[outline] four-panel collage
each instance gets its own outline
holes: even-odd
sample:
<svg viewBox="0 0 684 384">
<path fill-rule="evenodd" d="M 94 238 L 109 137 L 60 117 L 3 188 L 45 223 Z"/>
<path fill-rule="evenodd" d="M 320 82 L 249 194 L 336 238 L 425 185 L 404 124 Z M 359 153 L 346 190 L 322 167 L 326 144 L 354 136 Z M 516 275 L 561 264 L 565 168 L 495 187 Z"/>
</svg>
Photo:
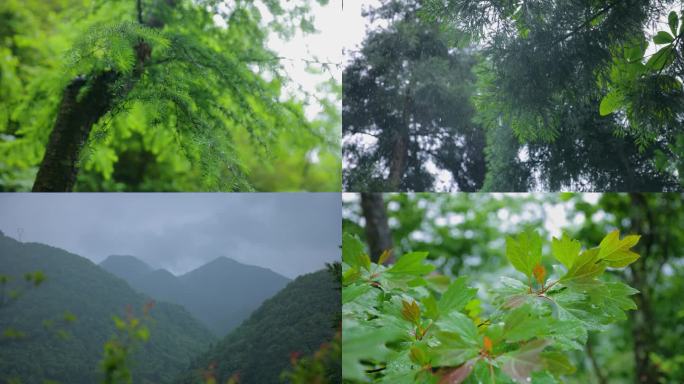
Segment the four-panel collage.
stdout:
<svg viewBox="0 0 684 384">
<path fill-rule="evenodd" d="M 684 384 L 684 121 L 684 2 L 675 0 L 6 0 L 0 2 L 0 384 Z"/>
</svg>

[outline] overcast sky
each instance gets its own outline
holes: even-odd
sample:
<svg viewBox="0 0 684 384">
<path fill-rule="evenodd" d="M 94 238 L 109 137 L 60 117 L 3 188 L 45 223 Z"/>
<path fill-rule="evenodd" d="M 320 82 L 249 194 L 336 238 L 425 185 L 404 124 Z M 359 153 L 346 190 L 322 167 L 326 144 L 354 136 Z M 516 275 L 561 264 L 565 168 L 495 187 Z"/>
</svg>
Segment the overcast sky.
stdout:
<svg viewBox="0 0 684 384">
<path fill-rule="evenodd" d="M 150 194 L 104 194 L 11 194 L 0 194 L 0 231 L 17 239 L 22 228 L 22 241 L 39 242 L 62 248 L 99 263 L 110 254 L 124 254 L 136 256 L 156 268 L 165 268 L 175 274 L 182 274 L 220 256 L 226 256 L 243 263 L 265 267 L 291 278 L 323 268 L 325 263 L 340 260 L 341 218 L 340 193 L 310 193 Z"/>
</svg>

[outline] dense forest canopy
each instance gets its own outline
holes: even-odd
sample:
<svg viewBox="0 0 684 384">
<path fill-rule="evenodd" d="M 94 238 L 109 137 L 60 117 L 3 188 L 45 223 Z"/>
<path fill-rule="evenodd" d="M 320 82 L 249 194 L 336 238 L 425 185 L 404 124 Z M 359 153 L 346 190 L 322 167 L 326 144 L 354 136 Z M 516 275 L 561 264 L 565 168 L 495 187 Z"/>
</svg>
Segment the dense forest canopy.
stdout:
<svg viewBox="0 0 684 384">
<path fill-rule="evenodd" d="M 624 236 L 641 234 L 632 251 L 641 256 L 626 269 L 608 268 L 605 273 L 605 281 L 625 283 L 639 291 L 633 298 L 637 308 L 624 319 L 597 332 L 589 332 L 585 346 L 569 355 L 570 365 L 576 370 L 564 374 L 561 382 L 570 384 L 579 383 L 676 383 L 684 381 L 684 358 L 680 346 L 684 330 L 681 325 L 684 308 L 680 300 L 672 299 L 681 294 L 684 271 L 684 237 L 680 229 L 684 224 L 683 196 L 679 193 L 655 194 L 620 194 L 608 193 L 600 195 L 570 194 L 386 194 L 383 202 L 393 255 L 397 262 L 405 255 L 427 252 L 427 261 L 437 272 L 451 277 L 468 276 L 471 285 L 484 292 L 503 288 L 507 278 L 521 275 L 507 261 L 508 245 L 504 238 L 532 230 L 544 238 L 575 238 L 582 244 L 601 244 L 606 234 L 619 229 Z M 357 236 L 372 245 L 367 223 L 364 219 L 373 205 L 364 204 L 365 196 L 347 195 L 344 210 L 343 229 L 347 234 Z M 546 261 L 555 251 L 551 243 L 540 248 Z M 545 263 L 546 276 L 551 279 L 561 272 Z M 479 296 L 484 312 L 492 309 L 484 304 L 492 298 L 484 294 Z M 373 262 L 382 264 L 380 255 L 372 255 Z M 349 292 L 352 301 L 354 292 Z"/>
<path fill-rule="evenodd" d="M 393 190 L 428 191 L 433 189 L 503 191 L 553 190 L 597 191 L 626 190 L 655 191 L 681 189 L 684 92 L 682 88 L 682 26 L 683 10 L 678 2 L 665 0 L 593 1 L 552 1 L 382 0 L 364 14 L 371 20 L 383 20 L 371 29 L 358 52 L 352 53 L 343 75 L 343 100 L 344 182 L 346 190 Z M 435 182 L 447 176 L 451 184 L 444 186 Z"/>
<path fill-rule="evenodd" d="M 247 1 L 131 0 L 70 0 L 28 1 L 8 0 L 1 3 L 0 58 L 0 190 L 160 191 L 221 190 L 338 190 L 340 182 L 338 84 L 333 78 L 318 87 L 316 94 L 293 96 L 283 90 L 290 80 L 280 64 L 281 56 L 267 48 L 268 37 L 275 34 L 287 39 L 297 32 L 314 33 L 313 2 Z M 318 63 L 316 58 L 287 58 L 310 63 L 311 69 L 326 72 L 331 63 Z M 305 99 L 317 103 L 322 113 L 313 118 L 305 114 Z M 315 4 L 326 5 L 328 0 L 315 0 Z"/>
</svg>

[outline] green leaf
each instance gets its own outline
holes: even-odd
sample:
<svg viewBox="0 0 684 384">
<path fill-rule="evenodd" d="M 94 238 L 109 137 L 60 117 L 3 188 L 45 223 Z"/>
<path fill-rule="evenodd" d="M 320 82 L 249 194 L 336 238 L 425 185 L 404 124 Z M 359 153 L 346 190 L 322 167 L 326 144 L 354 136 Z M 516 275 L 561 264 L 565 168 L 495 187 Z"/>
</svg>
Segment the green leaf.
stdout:
<svg viewBox="0 0 684 384">
<path fill-rule="evenodd" d="M 668 44 L 674 41 L 674 37 L 669 33 L 665 31 L 659 31 L 653 38 L 654 43 L 659 44 Z"/>
<path fill-rule="evenodd" d="M 646 65 L 650 70 L 655 71 L 660 71 L 673 62 L 675 58 L 675 54 L 674 49 L 671 45 L 667 45 L 654 54 L 647 62 Z"/>
<path fill-rule="evenodd" d="M 541 262 L 541 238 L 535 231 L 527 231 L 520 234 L 517 239 L 510 237 L 506 237 L 506 257 L 517 270 L 525 274 L 528 278 L 532 279 L 533 269 L 534 267 Z"/>
<path fill-rule="evenodd" d="M 429 359 L 427 353 L 427 345 L 424 343 L 416 343 L 411 347 L 410 352 L 410 357 L 412 361 L 420 365 L 425 365 L 429 363 Z"/>
<path fill-rule="evenodd" d="M 441 331 L 457 335 L 464 344 L 478 349 L 481 343 L 481 339 L 476 326 L 472 320 L 462 313 L 458 312 L 452 312 L 447 315 L 440 318 L 434 325 Z"/>
<path fill-rule="evenodd" d="M 564 233 L 560 239 L 553 238 L 551 246 L 552 250 L 552 255 L 568 269 L 570 269 L 579 255 L 581 250 L 581 245 L 579 241 L 570 238 Z"/>
<path fill-rule="evenodd" d="M 606 261 L 610 267 L 619 268 L 627 266 L 639 258 L 638 254 L 629 249 L 633 247 L 638 243 L 640 236 L 634 235 L 625 236 L 621 241 L 619 237 L 619 230 L 615 230 L 607 235 L 601 242 L 599 246 L 599 250 L 598 259 Z"/>
<path fill-rule="evenodd" d="M 617 90 L 613 90 L 607 94 L 603 98 L 600 103 L 599 111 L 601 116 L 606 116 L 620 109 L 623 103 L 623 99 L 621 94 Z"/>
<path fill-rule="evenodd" d="M 391 351 L 386 347 L 386 343 L 395 340 L 401 336 L 401 332 L 392 327 L 375 328 L 360 326 L 347 322 L 343 322 L 343 328 L 342 348 L 344 351 L 342 358 L 342 374 L 345 379 L 363 380 L 365 376 L 365 371 L 363 366 L 360 361 L 366 359 L 372 359 L 378 361 L 383 361 Z"/>
<path fill-rule="evenodd" d="M 519 280 L 503 276 L 500 280 L 502 287 L 494 289 L 494 290 L 503 307 L 507 309 L 514 309 L 524 304 L 530 298 L 529 291 L 529 287 Z"/>
<path fill-rule="evenodd" d="M 599 292 L 601 294 L 596 296 L 594 304 L 601 307 L 601 308 L 605 314 L 612 317 L 617 320 L 622 320 L 626 319 L 625 310 L 635 310 L 637 307 L 634 301 L 629 297 L 635 294 L 639 293 L 639 291 L 621 282 L 611 282 L 605 284 Z"/>
<path fill-rule="evenodd" d="M 345 233 L 343 238 L 342 261 L 356 268 L 363 268 L 370 271 L 371 262 L 369 256 L 365 253 L 363 244 L 358 237 Z"/>
<path fill-rule="evenodd" d="M 38 286 L 43 282 L 44 282 L 46 277 L 42 271 L 37 271 L 33 273 L 33 278 L 34 286 Z"/>
<path fill-rule="evenodd" d="M 595 278 L 603 273 L 606 267 L 604 263 L 600 263 L 598 258 L 599 250 L 595 248 L 594 249 L 584 250 L 573 265 L 561 279 L 562 282 L 569 283 L 584 284 L 591 283 Z"/>
<path fill-rule="evenodd" d="M 549 339 L 554 340 L 554 347 L 560 350 L 573 350 L 582 351 L 587 340 L 588 334 L 587 329 L 582 322 L 573 315 L 571 308 L 567 308 L 557 307 L 560 318 L 562 313 L 563 320 L 553 318 L 549 319 L 549 331 L 550 329 Z"/>
<path fill-rule="evenodd" d="M 342 288 L 342 304 L 348 303 L 361 296 L 373 289 L 369 284 L 363 284 L 359 285 L 354 285 Z"/>
<path fill-rule="evenodd" d="M 433 358 L 431 360 L 434 366 L 458 366 L 479 355 L 480 348 L 480 344 L 473 344 L 465 340 L 461 334 L 452 332 L 442 332 L 437 334 L 441 344 L 432 349 Z"/>
<path fill-rule="evenodd" d="M 146 341 L 149 339 L 150 334 L 148 329 L 146 328 L 148 327 L 140 327 L 136 332 L 136 336 L 139 340 Z"/>
<path fill-rule="evenodd" d="M 437 302 L 435 298 L 432 294 L 430 294 L 423 298 L 421 302 L 425 308 L 424 316 L 429 319 L 437 319 L 439 316 L 439 311 Z"/>
<path fill-rule="evenodd" d="M 535 337 L 547 335 L 547 324 L 545 320 L 533 314 L 532 309 L 529 305 L 524 305 L 512 311 L 506 316 L 504 326 L 503 335 L 506 340 L 510 342 L 516 342 L 528 340 Z"/>
<path fill-rule="evenodd" d="M 544 348 L 550 344 L 550 341 L 537 339 L 524 345 L 519 349 L 505 354 L 500 357 L 503 364 L 502 369 L 510 378 L 519 383 L 529 384 L 531 381 L 531 376 L 532 372 L 540 370 L 543 366 L 540 355 Z"/>
<path fill-rule="evenodd" d="M 637 41 L 629 43 L 625 48 L 625 58 L 630 62 L 634 62 L 641 61 L 643 57 L 648 46 L 647 40 L 638 39 Z"/>
<path fill-rule="evenodd" d="M 668 23 L 673 35 L 677 36 L 677 29 L 679 21 L 677 14 L 675 11 L 671 11 L 668 16 Z"/>
<path fill-rule="evenodd" d="M 575 373 L 576 369 L 572 364 L 568 358 L 564 353 L 556 351 L 547 351 L 543 352 L 541 358 L 545 369 L 552 373 L 556 375 L 563 375 Z"/>
<path fill-rule="evenodd" d="M 465 277 L 459 277 L 452 282 L 446 291 L 441 297 L 438 303 L 438 307 L 440 314 L 446 314 L 453 311 L 461 311 L 469 301 L 475 297 L 477 289 L 468 287 L 468 279 Z"/>
<path fill-rule="evenodd" d="M 530 384 L 531 383 L 536 384 L 557 384 L 559 383 L 554 376 L 549 373 L 550 372 L 542 371 L 532 372 Z"/>
<path fill-rule="evenodd" d="M 423 263 L 428 255 L 428 252 L 413 252 L 401 256 L 395 264 L 385 272 L 387 273 L 397 275 L 412 275 L 421 276 L 433 271 L 435 267 L 429 264 Z"/>
</svg>

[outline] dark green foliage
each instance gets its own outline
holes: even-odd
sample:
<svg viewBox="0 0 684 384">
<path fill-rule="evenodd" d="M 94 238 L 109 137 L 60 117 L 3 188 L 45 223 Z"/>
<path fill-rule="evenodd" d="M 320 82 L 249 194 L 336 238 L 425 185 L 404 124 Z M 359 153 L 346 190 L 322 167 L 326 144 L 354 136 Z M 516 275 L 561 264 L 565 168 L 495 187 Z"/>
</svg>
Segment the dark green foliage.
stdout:
<svg viewBox="0 0 684 384">
<path fill-rule="evenodd" d="M 220 384 L 237 373 L 243 384 L 278 383 L 281 372 L 289 367 L 292 354 L 311 355 L 323 344 L 333 340 L 340 318 L 340 301 L 339 280 L 326 271 L 321 271 L 298 277 L 274 297 L 270 298 L 241 325 L 202 356 L 192 362 L 189 372 L 178 379 L 177 383 L 200 383 L 203 376 L 214 377 Z M 338 367 L 336 371 L 329 372 L 328 380 L 332 383 L 339 382 L 341 375 Z"/>
<path fill-rule="evenodd" d="M 426 21 L 419 17 L 419 1 L 393 0 L 370 12 L 367 17 L 386 21 L 389 26 L 372 31 L 364 42 L 361 51 L 353 56 L 343 75 L 343 115 L 344 157 L 348 165 L 345 170 L 344 183 L 347 190 L 360 191 L 395 191 L 399 190 L 428 191 L 437 188 L 434 170 L 430 170 L 429 163 L 453 176 L 455 188 L 467 191 L 479 190 L 484 179 L 484 132 L 472 119 L 474 111 L 469 98 L 473 95 L 475 81 L 472 69 L 478 58 L 466 49 L 454 49 L 451 45 L 458 35 L 445 30 L 437 23 Z"/>
<path fill-rule="evenodd" d="M 484 188 L 491 191 L 514 191 L 530 189 L 600 191 L 627 190 L 658 191 L 680 188 L 680 178 L 676 170 L 680 166 L 682 121 L 675 116 L 684 110 L 681 76 L 677 79 L 676 65 L 655 73 L 648 57 L 643 57 L 647 45 L 645 33 L 676 2 L 659 0 L 538 2 L 430 0 L 425 13 L 467 34 L 486 59 L 478 70 L 479 94 L 476 100 L 477 118 L 488 130 L 488 173 Z M 655 40 L 664 42 L 668 38 L 660 33 Z M 608 115 L 625 107 L 625 112 Z"/>
<path fill-rule="evenodd" d="M 668 191 L 681 189 L 684 146 L 683 122 L 684 104 L 681 5 L 669 0 L 586 1 L 432 0 L 385 0 L 367 14 L 371 20 L 382 20 L 372 28 L 361 50 L 345 70 L 343 107 L 345 144 L 345 189 L 357 191 L 384 190 L 434 190 L 445 186 L 435 183 L 435 171 L 427 172 L 426 164 L 451 173 L 454 181 L 445 187 L 464 190 L 507 191 L 549 190 L 600 191 Z M 442 56 L 433 50 L 435 40 L 461 64 L 445 67 Z M 419 105 L 421 113 L 406 119 L 406 100 Z M 443 97 L 436 99 L 425 94 L 417 96 L 421 83 Z M 441 128 L 451 126 L 453 130 L 430 129 L 429 121 L 439 121 Z M 443 131 L 458 139 L 444 142 Z M 431 75 L 440 80 L 432 83 Z"/>
<path fill-rule="evenodd" d="M 163 269 L 154 270 L 143 262 L 131 256 L 110 256 L 99 265 L 103 268 L 127 281 L 135 289 L 157 300 L 178 304 L 183 306 L 217 336 L 224 336 L 244 320 L 268 298 L 280 291 L 290 280 L 268 269 L 254 266 L 245 265 L 224 257 L 220 257 L 196 269 L 178 277 Z"/>
<path fill-rule="evenodd" d="M 134 291 L 123 281 L 114 277 L 86 259 L 59 249 L 36 243 L 20 243 L 8 237 L 0 236 L 0 270 L 3 275 L 18 276 L 39 270 L 44 274 L 45 280 L 38 288 L 25 292 L 16 304 L 0 309 L 0 329 L 13 328 L 26 334 L 21 340 L 3 340 L 0 350 L 0 380 L 6 381 L 17 377 L 25 384 L 42 383 L 44 379 L 73 384 L 94 384 L 102 378 L 98 363 L 103 356 L 103 345 L 115 332 L 114 316 L 124 317 L 127 310 L 139 310 L 149 301 L 147 297 Z M 158 303 L 150 310 L 149 341 L 132 352 L 130 368 L 135 383 L 168 383 L 197 354 L 204 350 L 213 339 L 212 335 L 185 310 L 179 306 L 165 303 Z M 50 321 L 66 317 L 65 310 L 70 314 L 67 318 L 76 320 L 64 327 L 65 333 L 55 333 Z"/>
</svg>

